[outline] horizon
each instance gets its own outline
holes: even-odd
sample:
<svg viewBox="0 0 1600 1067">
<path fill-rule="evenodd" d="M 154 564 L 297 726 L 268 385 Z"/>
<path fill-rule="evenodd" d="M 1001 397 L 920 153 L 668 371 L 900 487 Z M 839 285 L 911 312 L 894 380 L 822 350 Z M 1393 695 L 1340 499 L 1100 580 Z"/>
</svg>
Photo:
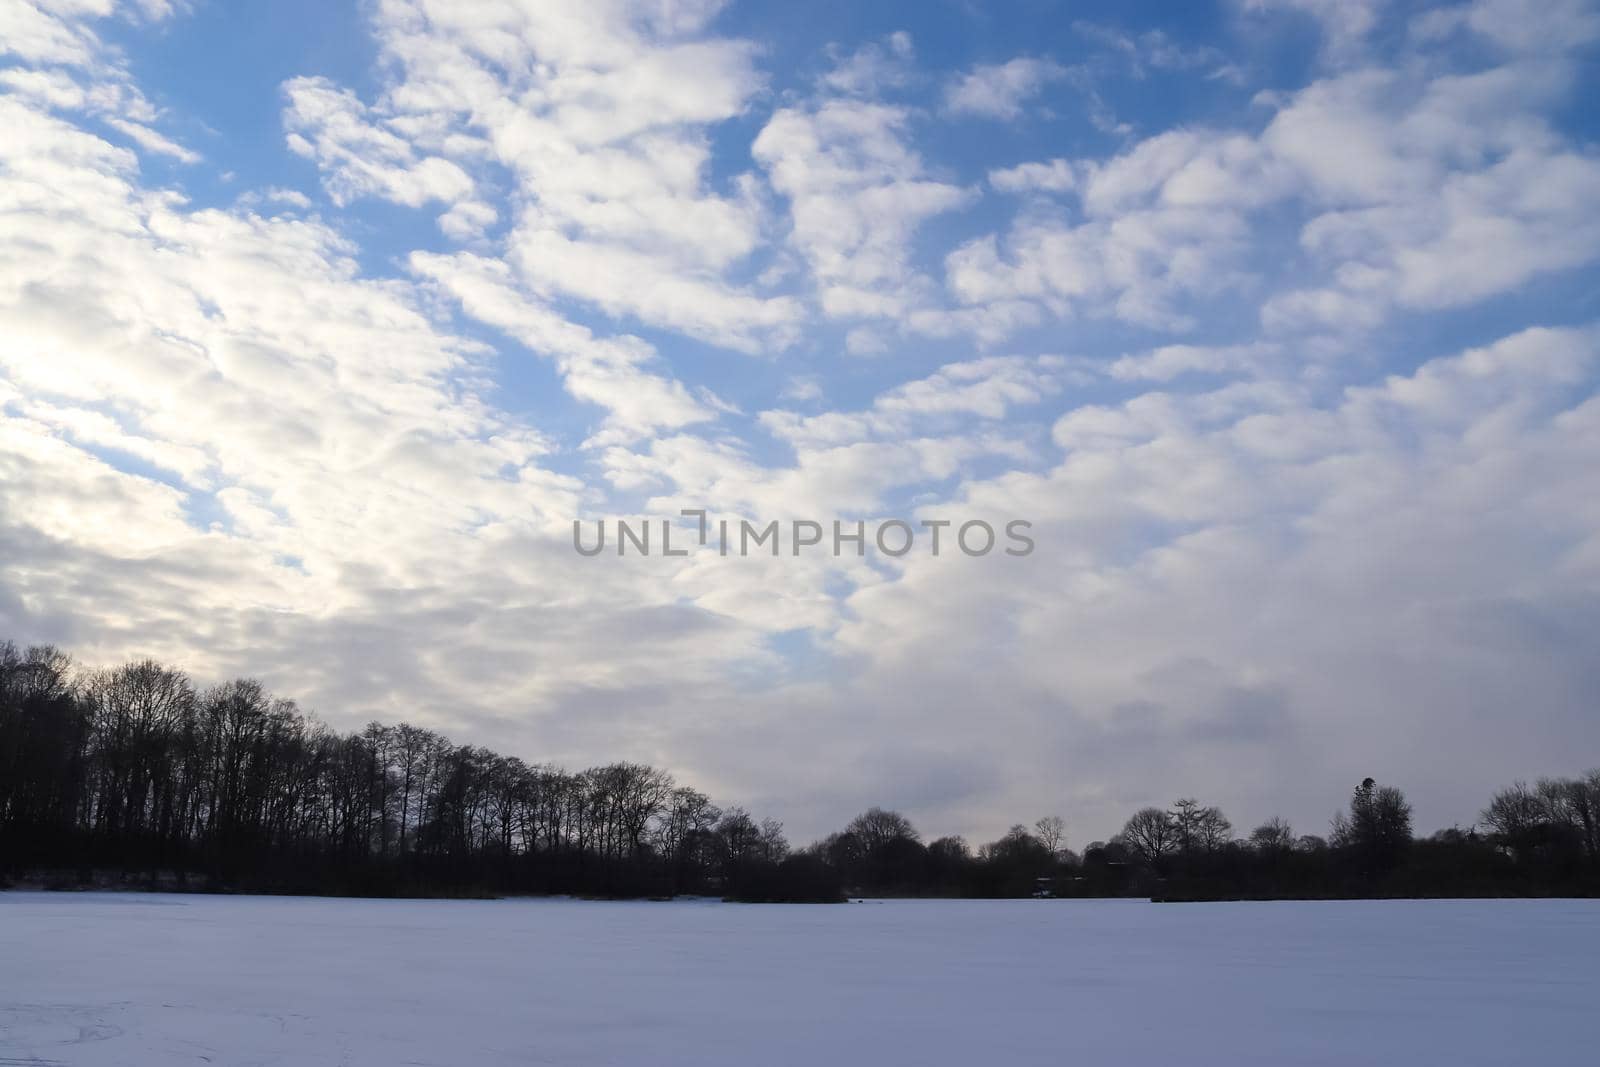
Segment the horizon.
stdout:
<svg viewBox="0 0 1600 1067">
<path fill-rule="evenodd" d="M 1071 812 L 1053 811 L 1034 816 L 1024 813 L 975 837 L 909 821 L 913 839 L 928 844 L 941 838 L 960 837 L 973 849 L 994 842 L 1019 829 L 1032 835 L 1038 824 L 1050 819 L 1063 819 L 1059 840 L 1051 850 L 1081 855 L 1091 846 L 1124 841 L 1128 820 L 1102 834 L 1084 834 L 1074 822 Z M 827 838 L 846 829 L 846 822 L 811 833 L 795 833 L 780 810 L 760 810 L 749 814 L 779 822 L 789 846 L 799 851 L 823 844 Z M 373 721 L 345 730 L 317 714 L 316 709 L 304 707 L 290 695 L 266 691 L 269 698 L 286 702 L 309 724 L 323 724 L 350 736 L 361 735 L 374 726 L 390 730 L 412 724 L 402 721 Z M 92 666 L 73 659 L 69 650 L 39 645 L 65 655 L 75 671 L 73 686 L 92 691 L 98 676 L 115 674 L 119 668 L 135 667 L 146 661 Z M 233 683 L 256 681 L 246 677 L 216 680 L 208 684 L 188 676 L 180 665 L 155 663 L 159 668 L 176 671 L 192 684 L 196 711 L 203 707 L 211 690 L 223 690 Z M 1206 804 L 1205 810 L 1216 810 L 1224 816 L 1230 842 L 1251 845 L 1250 831 L 1282 817 L 1276 813 L 1245 819 L 1234 825 L 1217 806 Z M 1347 813 L 1349 793 L 1338 798 L 1327 826 L 1312 827 L 1289 824 L 1297 840 L 1308 837 L 1327 839 Z M 1415 836 L 1425 839 L 1447 831 L 1477 831 L 1493 798 L 1486 794 L 1483 808 L 1475 809 L 1469 822 L 1454 820 L 1449 826 L 1419 827 Z M 519 759 L 531 766 L 545 767 L 552 771 L 576 774 L 601 768 L 619 761 L 606 759 L 587 767 L 555 765 L 514 752 L 496 752 L 496 756 Z M 902 813 L 891 797 L 871 802 L 857 817 L 883 811 L 899 817 Z M 1205 799 L 1179 796 L 1145 806 L 1164 809 L 1194 804 Z M 451 746 L 480 747 L 472 737 L 440 733 Z M 675 785 L 697 790 L 699 782 L 678 780 L 672 766 L 649 768 L 666 773 Z M 1493 793 L 1497 798 L 1510 787 L 1521 788 L 1527 783 L 1520 779 L 1500 782 Z M 1351 793 L 1376 784 L 1370 776 L 1352 787 Z M 1539 774 L 1537 782 L 1559 779 L 1556 774 Z M 34 651 L 9 642 L 17 653 Z M 1600 768 L 1586 771 L 1590 779 L 1600 774 Z M 7 640 L 0 636 L 0 652 L 8 647 Z M 1399 783 L 1385 782 L 1385 786 L 1403 789 Z"/>
</svg>

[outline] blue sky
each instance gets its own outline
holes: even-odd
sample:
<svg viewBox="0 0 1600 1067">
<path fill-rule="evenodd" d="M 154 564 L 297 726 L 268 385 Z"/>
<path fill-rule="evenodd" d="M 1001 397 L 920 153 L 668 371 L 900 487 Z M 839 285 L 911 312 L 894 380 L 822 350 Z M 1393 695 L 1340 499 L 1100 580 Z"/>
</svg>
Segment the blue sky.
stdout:
<svg viewBox="0 0 1600 1067">
<path fill-rule="evenodd" d="M 721 192 L 756 167 L 749 147 L 776 106 L 805 97 L 844 58 L 861 50 L 886 49 L 893 34 L 905 34 L 913 49 L 900 84 L 884 95 L 910 108 L 916 145 L 944 181 L 980 187 L 989 171 L 1048 157 L 1102 158 L 1141 136 L 1202 124 L 1258 132 L 1271 116 L 1258 94 L 1300 88 L 1322 71 L 1317 19 L 1297 7 L 1251 9 L 1234 3 L 1178 5 L 1071 4 L 1038 2 L 988 9 L 972 3 L 837 5 L 800 9 L 768 4 L 731 5 L 711 25 L 721 33 L 756 43 L 763 83 L 744 111 L 705 131 L 711 144 L 705 184 Z M 384 92 L 383 59 L 362 6 L 288 3 L 243 11 L 205 3 L 171 20 L 111 23 L 103 36 L 127 52 L 129 68 L 178 133 L 206 155 L 206 168 L 149 160 L 147 168 L 203 205 L 229 206 L 244 188 L 269 184 L 303 192 L 323 211 L 337 212 L 366 269 L 377 275 L 403 273 L 403 258 L 418 247 L 445 252 L 456 244 L 437 230 L 432 212 L 367 198 L 338 206 L 320 186 L 316 164 L 290 153 L 283 141 L 281 87 L 294 77 L 325 76 L 371 100 Z M 680 381 L 720 386 L 741 409 L 772 405 L 795 370 L 827 377 L 834 406 L 865 403 L 918 368 L 934 369 L 971 351 L 968 338 L 924 338 L 884 359 L 840 358 L 845 331 L 817 323 L 778 360 L 730 373 L 725 353 L 714 345 L 696 345 L 644 321 L 604 316 L 578 302 L 565 309 L 571 318 L 600 329 L 627 328 L 672 353 Z M 1385 324 L 1395 334 L 1378 347 L 1394 370 L 1408 371 L 1426 359 L 1503 334 L 1507 323 L 1580 320 L 1600 299 L 1591 280 L 1579 277 L 1528 288 L 1446 321 L 1431 315 Z M 1044 80 L 1009 122 L 987 114 L 941 115 L 938 98 L 953 73 L 1020 58 L 1057 62 L 1072 74 Z M 498 402 L 582 440 L 595 415 L 560 402 L 547 368 L 511 355 L 497 368 Z M 1012 347 L 1054 349 L 1088 356 L 1160 345 L 1166 332 L 1100 321 L 1050 322 L 1008 336 Z M 908 250 L 918 268 L 935 272 L 948 249 L 1003 227 L 1017 204 L 1002 197 L 984 197 L 926 222 Z M 1315 276 L 1295 246 L 1302 217 L 1289 212 L 1260 226 L 1256 269 L 1264 274 Z M 1251 301 L 1206 301 L 1186 338 L 1225 344 L 1248 341 L 1258 329 Z M 1592 140 L 1598 119 L 1578 102 L 1600 87 L 1587 65 L 1574 72 L 1569 108 L 1551 108 L 1546 118 L 1567 137 Z M 1409 11 L 1377 8 L 1364 60 L 1404 56 Z M 1485 64 L 1479 47 L 1443 61 L 1466 71 Z M 1098 128 L 1091 109 L 1101 106 L 1120 129 Z M 516 180 L 502 172 L 489 179 L 509 187 Z M 1161 49 L 1175 54 L 1166 64 L 1150 57 Z"/>
<path fill-rule="evenodd" d="M 0 337 L 0 633 L 73 647 L 91 664 L 157 654 L 208 680 L 253 673 L 342 725 L 408 716 L 535 759 L 656 761 L 725 797 L 786 814 L 797 836 L 823 831 L 869 803 L 901 804 L 928 826 L 981 836 L 1060 810 L 1083 844 L 1141 805 L 1195 794 L 1248 823 L 1282 812 L 1313 833 L 1354 781 L 1371 774 L 1411 789 L 1423 823 L 1463 822 L 1503 779 L 1562 772 L 1597 740 L 1593 626 L 1600 617 L 1600 403 L 1595 400 L 1600 245 L 1596 5 L 1518 0 L 1220 0 L 1216 4 L 916 3 L 791 5 L 685 0 L 225 4 L 161 0 L 0 0 Z M 570 548 L 572 518 L 673 514 L 690 505 L 730 519 L 1028 518 L 1040 549 L 1028 558 L 581 560 Z"/>
</svg>

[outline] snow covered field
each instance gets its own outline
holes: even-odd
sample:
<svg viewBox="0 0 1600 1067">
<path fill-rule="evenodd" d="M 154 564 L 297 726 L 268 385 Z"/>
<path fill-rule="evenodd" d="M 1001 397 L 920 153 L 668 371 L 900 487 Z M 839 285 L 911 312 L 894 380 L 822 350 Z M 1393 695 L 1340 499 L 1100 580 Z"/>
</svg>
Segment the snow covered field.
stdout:
<svg viewBox="0 0 1600 1067">
<path fill-rule="evenodd" d="M 871 902 L 832 906 L 536 901 L 466 902 L 79 894 L 0 893 L 0 1065 L 254 1064 L 485 1067 L 504 1064 L 956 1064 L 1063 1063 L 1592 1064 L 1600 1000 L 1600 901 L 1390 902 L 1157 905 L 1134 901 Z"/>
</svg>

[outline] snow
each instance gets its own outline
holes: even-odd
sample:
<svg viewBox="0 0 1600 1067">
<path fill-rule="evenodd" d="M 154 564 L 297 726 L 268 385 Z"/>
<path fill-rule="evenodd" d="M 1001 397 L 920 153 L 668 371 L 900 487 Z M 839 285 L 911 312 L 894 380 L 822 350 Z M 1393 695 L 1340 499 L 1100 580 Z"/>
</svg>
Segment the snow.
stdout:
<svg viewBox="0 0 1600 1067">
<path fill-rule="evenodd" d="M 0 893 L 0 1064 L 65 1065 L 241 1064 L 488 1067 L 504 1064 L 1166 1064 L 1592 1064 L 1593 1024 L 1600 998 L 1600 901 L 1432 901 L 1162 905 L 1133 901 L 887 901 L 828 906 L 566 901 L 394 901 L 99 894 Z"/>
</svg>

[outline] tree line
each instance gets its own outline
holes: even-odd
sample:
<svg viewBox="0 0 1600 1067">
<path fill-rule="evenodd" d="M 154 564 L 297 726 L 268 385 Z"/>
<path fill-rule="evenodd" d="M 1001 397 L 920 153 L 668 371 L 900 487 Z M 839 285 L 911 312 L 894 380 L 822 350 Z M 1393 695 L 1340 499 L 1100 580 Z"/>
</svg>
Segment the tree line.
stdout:
<svg viewBox="0 0 1600 1067">
<path fill-rule="evenodd" d="M 1167 899 L 1295 896 L 1592 894 L 1600 874 L 1600 774 L 1515 785 L 1494 796 L 1476 825 L 1415 839 L 1409 805 L 1399 790 L 1363 781 L 1324 837 L 1297 834 L 1276 818 L 1239 837 L 1222 811 L 1189 798 L 1136 812 L 1117 836 L 1072 852 L 1061 817 L 1047 816 L 976 849 L 954 835 L 926 841 L 904 815 L 874 807 L 837 832 L 804 848 L 791 849 L 780 822 L 724 806 L 658 768 L 622 761 L 575 772 L 456 743 L 438 732 L 404 723 L 341 734 L 247 678 L 200 689 L 184 674 L 150 660 L 85 671 L 55 648 L 0 644 L 0 881 L 375 895 L 465 895 L 553 893 L 606 896 L 718 895 L 737 900 L 839 900 L 847 893 L 976 897 L 1141 895 Z"/>
</svg>

